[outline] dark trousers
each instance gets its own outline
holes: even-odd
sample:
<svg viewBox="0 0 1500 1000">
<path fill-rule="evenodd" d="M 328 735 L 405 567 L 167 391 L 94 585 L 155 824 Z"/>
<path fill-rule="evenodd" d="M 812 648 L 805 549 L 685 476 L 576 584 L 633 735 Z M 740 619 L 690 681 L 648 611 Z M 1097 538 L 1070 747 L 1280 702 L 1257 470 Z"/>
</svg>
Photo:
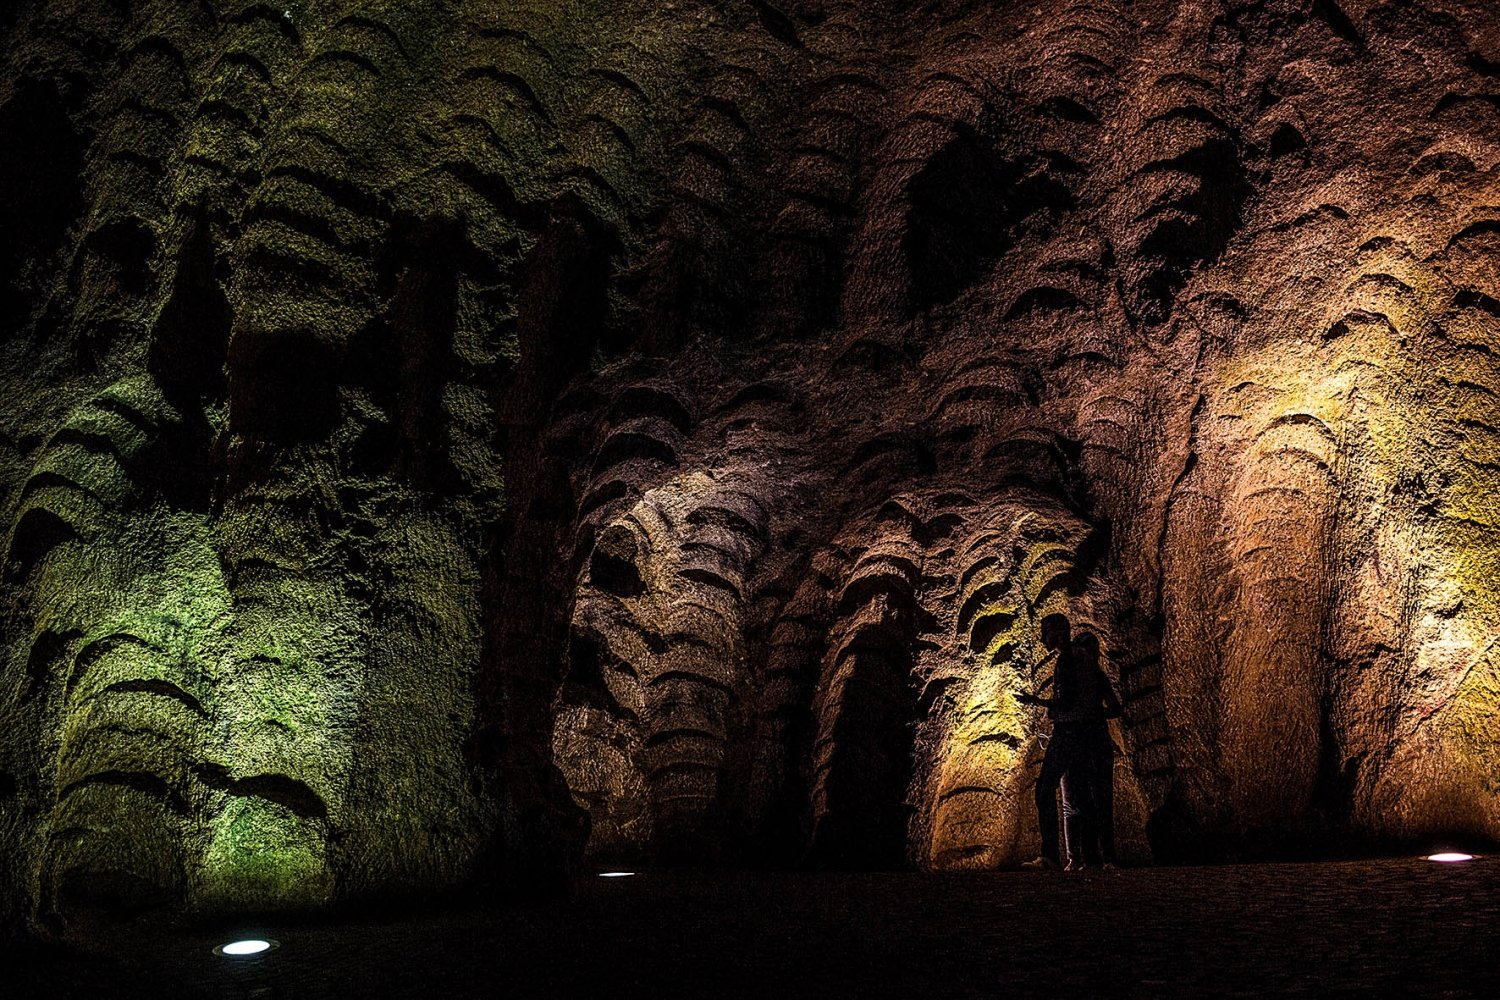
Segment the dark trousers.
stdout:
<svg viewBox="0 0 1500 1000">
<path fill-rule="evenodd" d="M 1057 792 L 1062 789 L 1063 813 L 1069 857 L 1092 865 L 1113 860 L 1113 745 L 1106 725 L 1102 722 L 1055 724 L 1035 789 L 1043 856 L 1060 862 L 1057 805 Z"/>
</svg>

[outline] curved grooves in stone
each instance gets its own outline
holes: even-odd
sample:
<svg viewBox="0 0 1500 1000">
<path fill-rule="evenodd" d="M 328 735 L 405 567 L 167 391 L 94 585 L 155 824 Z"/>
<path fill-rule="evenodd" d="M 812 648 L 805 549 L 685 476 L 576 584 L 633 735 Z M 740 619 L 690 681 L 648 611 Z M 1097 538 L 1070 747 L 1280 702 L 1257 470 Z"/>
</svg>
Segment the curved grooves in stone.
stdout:
<svg viewBox="0 0 1500 1000">
<path fill-rule="evenodd" d="M 70 797 L 85 789 L 100 787 L 115 787 L 131 789 L 159 802 L 176 815 L 183 816 L 189 814 L 189 806 L 182 796 L 162 777 L 148 772 L 111 770 L 95 773 L 73 781 L 60 790 L 57 799 L 59 806 L 63 805 Z"/>
<path fill-rule="evenodd" d="M 11 499 L 3 624 L 13 698 L 0 722 L 27 750 L 0 753 L 0 770 L 46 795 L 89 769 L 154 771 L 141 761 L 233 760 L 260 743 L 287 757 L 254 767 L 326 795 L 351 889 L 461 878 L 489 819 L 528 816 L 496 833 L 493 857 L 561 861 L 578 829 L 548 753 L 594 821 L 598 857 L 839 857 L 838 863 L 991 868 L 1027 854 L 1036 723 L 1013 698 L 1038 679 L 1037 617 L 1061 609 L 1096 632 L 1125 700 L 1121 827 L 1143 857 L 1210 857 L 1466 831 L 1493 837 L 1495 610 L 1484 568 L 1497 542 L 1496 299 L 1491 23 L 1464 5 L 1241 4 L 1223 11 L 1078 1 L 1008 13 L 961 1 L 940 11 L 756 3 L 683 15 L 646 4 L 385 4 L 315 16 L 270 6 L 40 3 L 17 9 L 0 116 L 28 137 L 0 161 L 0 216 L 19 237 L 0 256 L 8 412 L 0 440 L 0 494 Z M 23 815 L 18 831 L 86 831 L 76 854 L 38 861 L 28 879 L 82 884 L 119 828 L 187 845 L 227 808 L 324 829 L 315 807 L 200 787 L 180 823 L 136 790 L 100 783 L 70 792 L 66 816 Z M 262 612 L 359 655 L 272 647 L 245 622 Z M 435 734 L 470 754 L 414 776 L 394 747 Z M 215 674 L 228 661 L 285 682 L 262 699 Z M 184 886 L 171 859 L 145 881 Z"/>
<path fill-rule="evenodd" d="M 215 764 L 201 764 L 193 769 L 193 774 L 207 786 L 240 798 L 256 798 L 275 803 L 303 819 L 327 820 L 328 810 L 323 798 L 303 781 L 281 774 L 256 774 L 243 777 L 234 777 L 222 766 Z"/>
<path fill-rule="evenodd" d="M 606 751 L 624 771 L 613 781 L 637 788 L 634 800 L 611 803 L 590 790 L 597 779 L 586 765 L 589 742 L 602 736 L 562 728 L 571 714 L 588 711 L 589 683 L 554 708 L 554 745 L 578 802 L 595 813 L 600 828 L 593 850 L 634 852 L 665 857 L 702 857 L 714 840 L 731 724 L 740 700 L 740 658 L 744 640 L 744 585 L 749 566 L 765 546 L 765 509 L 753 496 L 729 485 L 716 486 L 704 476 L 675 479 L 646 493 L 630 511 L 595 533 L 587 577 L 581 578 L 573 627 L 587 629 L 598 666 L 582 673 L 598 676 L 621 711 L 610 710 Z M 634 665 L 629 678 L 602 670 L 602 665 L 617 657 Z M 633 832 L 605 824 L 639 812 L 649 817 L 649 828 L 632 819 Z M 661 639 L 640 644 L 641 636 L 659 635 Z"/>
<path fill-rule="evenodd" d="M 126 464 L 148 442 L 156 430 L 155 420 L 146 412 L 155 401 L 143 398 L 139 407 L 129 399 L 141 390 L 138 383 L 119 383 L 90 400 L 71 417 L 69 423 L 52 434 L 18 495 L 16 517 L 10 535 L 7 571 L 23 579 L 50 550 L 66 542 L 85 537 L 109 522 L 114 512 L 110 509 L 127 501 L 134 487 Z"/>
</svg>

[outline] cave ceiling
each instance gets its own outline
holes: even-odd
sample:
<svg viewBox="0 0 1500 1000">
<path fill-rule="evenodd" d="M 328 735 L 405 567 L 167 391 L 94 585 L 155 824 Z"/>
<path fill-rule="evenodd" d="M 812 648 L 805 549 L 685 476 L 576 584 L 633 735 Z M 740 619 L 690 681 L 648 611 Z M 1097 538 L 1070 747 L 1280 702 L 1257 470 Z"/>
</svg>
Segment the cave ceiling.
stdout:
<svg viewBox="0 0 1500 1000">
<path fill-rule="evenodd" d="M 50 921 L 96 906 L 245 911 L 544 880 L 583 859 L 959 869 L 1004 867 L 1035 853 L 1034 784 L 1045 717 L 1016 699 L 1041 681 L 1038 619 L 1060 611 L 1097 636 L 1125 704 L 1116 772 L 1123 849 L 1142 862 L 1500 836 L 1500 417 L 1500 9 L 1482 0 L 1079 0 L 1060 3 L 632 2 L 29 0 L 0 12 L 7 45 L 0 95 L 0 480 L 6 551 L 0 594 L 0 852 L 6 908 Z"/>
</svg>

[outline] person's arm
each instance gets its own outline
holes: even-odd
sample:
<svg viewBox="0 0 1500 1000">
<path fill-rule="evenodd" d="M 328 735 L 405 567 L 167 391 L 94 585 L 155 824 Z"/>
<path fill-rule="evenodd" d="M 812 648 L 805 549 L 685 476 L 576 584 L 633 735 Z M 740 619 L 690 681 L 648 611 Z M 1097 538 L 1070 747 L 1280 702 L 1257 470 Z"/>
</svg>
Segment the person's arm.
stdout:
<svg viewBox="0 0 1500 1000">
<path fill-rule="evenodd" d="M 1024 704 L 1040 705 L 1050 709 L 1058 700 L 1054 697 L 1050 698 L 1030 692 L 1021 692 L 1016 697 L 1018 701 Z M 1052 685 L 1056 675 L 1043 680 L 1038 686 L 1038 690 L 1044 690 Z"/>
<path fill-rule="evenodd" d="M 1067 693 L 1050 697 L 1046 697 L 1024 692 L 1018 695 L 1016 699 L 1023 703 L 1040 705 L 1050 710 L 1064 711 L 1076 701 L 1076 692 L 1068 691 Z"/>
</svg>

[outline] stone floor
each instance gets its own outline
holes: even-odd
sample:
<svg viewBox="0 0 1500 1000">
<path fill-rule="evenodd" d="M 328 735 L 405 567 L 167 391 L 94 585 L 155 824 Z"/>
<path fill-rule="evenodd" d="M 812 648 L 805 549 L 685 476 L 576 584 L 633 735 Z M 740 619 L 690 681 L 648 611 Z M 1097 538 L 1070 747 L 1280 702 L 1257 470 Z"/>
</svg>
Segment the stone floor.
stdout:
<svg viewBox="0 0 1500 1000">
<path fill-rule="evenodd" d="M 1397 996 L 1455 998 L 1500 996 L 1500 856 L 1455 866 L 1400 859 L 1338 863 L 1143 869 L 1085 873 L 885 874 L 643 873 L 633 878 L 590 880 L 572 900 L 418 918 L 246 928 L 276 938 L 281 946 L 264 959 L 225 959 L 210 950 L 226 936 L 155 926 L 123 928 L 79 951 L 28 949 L 6 958 L 0 993 L 5 998 L 147 996 L 170 998 L 474 997 L 497 998 L 869 998 Z"/>
</svg>

